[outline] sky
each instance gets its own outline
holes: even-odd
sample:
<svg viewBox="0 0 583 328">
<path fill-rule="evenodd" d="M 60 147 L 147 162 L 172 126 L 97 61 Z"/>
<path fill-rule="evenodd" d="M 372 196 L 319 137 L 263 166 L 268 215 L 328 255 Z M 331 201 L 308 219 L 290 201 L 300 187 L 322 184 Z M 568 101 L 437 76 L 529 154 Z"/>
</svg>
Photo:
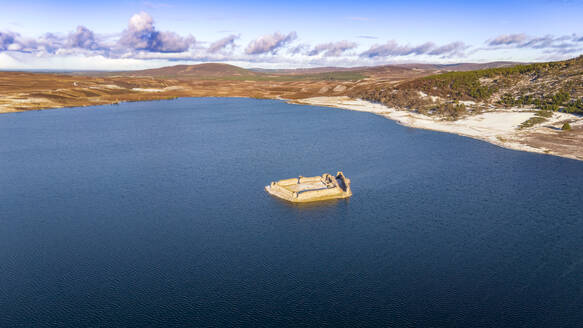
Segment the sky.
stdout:
<svg viewBox="0 0 583 328">
<path fill-rule="evenodd" d="M 514 61 L 525 62 L 559 60 L 575 57 L 583 53 L 583 0 L 479 1 L 313 1 L 299 0 L 279 3 L 275 1 L 175 1 L 170 0 L 130 1 L 0 1 L 0 69 L 95 70 L 126 70 L 208 62 L 224 62 L 244 67 L 287 68 L 330 66 L 350 67 L 402 63 L 440 63 Z"/>
</svg>

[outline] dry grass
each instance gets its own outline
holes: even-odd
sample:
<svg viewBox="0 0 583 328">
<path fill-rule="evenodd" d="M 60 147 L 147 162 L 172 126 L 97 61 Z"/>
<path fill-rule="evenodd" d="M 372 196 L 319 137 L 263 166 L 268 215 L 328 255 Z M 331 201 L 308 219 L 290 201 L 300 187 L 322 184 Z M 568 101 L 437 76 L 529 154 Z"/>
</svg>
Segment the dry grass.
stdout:
<svg viewBox="0 0 583 328">
<path fill-rule="evenodd" d="M 227 65 L 209 65 L 182 66 L 134 72 L 114 73 L 103 73 L 88 75 L 76 75 L 12 72 L 0 72 L 0 113 L 29 110 L 109 104 L 125 101 L 137 101 L 167 99 L 179 97 L 241 97 L 299 99 L 317 96 L 333 96 L 346 95 L 356 87 L 362 88 L 382 81 L 407 79 L 430 74 L 431 70 L 423 71 L 401 68 L 372 68 L 367 71 L 312 72 L 308 71 L 301 74 L 268 74 L 258 73 Z M 371 75 L 361 81 L 363 74 Z"/>
</svg>

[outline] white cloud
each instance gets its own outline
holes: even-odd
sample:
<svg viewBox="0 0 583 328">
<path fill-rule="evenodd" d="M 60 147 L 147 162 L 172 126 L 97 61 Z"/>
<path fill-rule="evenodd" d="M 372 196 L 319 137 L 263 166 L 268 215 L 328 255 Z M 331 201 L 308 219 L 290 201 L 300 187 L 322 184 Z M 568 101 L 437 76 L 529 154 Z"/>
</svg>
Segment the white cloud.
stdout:
<svg viewBox="0 0 583 328">
<path fill-rule="evenodd" d="M 130 17 L 127 27 L 119 33 L 101 34 L 84 26 L 77 26 L 72 32 L 57 34 L 49 33 L 33 38 L 25 37 L 14 31 L 0 31 L 0 68 L 20 67 L 25 68 L 94 69 L 118 69 L 146 68 L 181 63 L 217 62 L 236 63 L 243 66 L 282 67 L 347 66 L 361 66 L 408 62 L 452 63 L 462 58 L 466 61 L 516 60 L 523 61 L 560 58 L 564 59 L 583 50 L 583 36 L 575 34 L 556 36 L 549 35 L 536 37 L 520 34 L 504 34 L 485 41 L 482 47 L 472 47 L 461 41 L 439 44 L 430 41 L 417 44 L 403 44 L 393 40 L 364 49 L 351 40 L 309 44 L 305 42 L 294 43 L 298 38 L 297 32 L 267 34 L 250 41 L 245 48 L 238 46 L 236 41 L 242 39 L 241 35 L 231 34 L 209 44 L 197 43 L 194 37 L 181 35 L 174 32 L 157 30 L 154 19 L 148 13 L 142 12 Z M 354 37 L 360 39 L 373 39 L 377 37 L 364 35 Z M 475 54 L 488 50 L 488 55 L 483 57 Z"/>
<path fill-rule="evenodd" d="M 195 42 L 195 38 L 191 36 L 183 37 L 173 32 L 162 32 L 155 29 L 153 18 L 145 12 L 141 12 L 132 16 L 129 21 L 128 28 L 124 30 L 118 44 L 122 47 L 128 48 L 132 50 L 141 50 L 153 52 L 186 52 Z"/>
<path fill-rule="evenodd" d="M 67 42 L 68 47 L 74 48 L 78 48 L 96 50 L 100 48 L 93 32 L 87 28 L 83 26 L 78 26 L 76 30 L 69 34 Z"/>
<path fill-rule="evenodd" d="M 235 48 L 235 41 L 240 37 L 237 35 L 230 35 L 214 42 L 209 46 L 208 51 L 209 53 L 214 54 L 220 52 L 229 48 L 232 50 Z"/>
<path fill-rule="evenodd" d="M 275 54 L 282 47 L 293 41 L 297 38 L 296 32 L 290 32 L 289 34 L 285 35 L 276 32 L 276 33 L 266 35 L 262 36 L 251 42 L 249 44 L 245 50 L 246 53 L 251 55 L 260 54 L 270 53 Z"/>
<path fill-rule="evenodd" d="M 455 56 L 460 57 L 466 56 L 465 55 L 464 51 L 470 47 L 463 42 L 457 41 L 459 42 L 454 42 L 435 48 L 428 52 L 429 55 L 453 57 Z"/>
<path fill-rule="evenodd" d="M 15 39 L 17 36 L 17 34 L 12 32 L 0 32 L 0 50 L 7 50 L 9 47 L 15 43 Z"/>
<path fill-rule="evenodd" d="M 525 34 L 504 34 L 506 35 L 501 35 L 494 38 L 488 41 L 488 45 L 492 46 L 507 45 L 519 44 L 523 42 L 528 38 Z"/>
<path fill-rule="evenodd" d="M 375 58 L 376 57 L 394 57 L 398 56 L 421 55 L 427 54 L 428 55 L 447 55 L 456 54 L 461 55 L 460 51 L 465 48 L 465 44 L 462 42 L 455 42 L 442 46 L 438 46 L 432 42 L 427 42 L 416 46 L 402 45 L 393 40 L 389 40 L 386 44 L 378 45 L 374 45 L 368 50 L 362 53 L 361 52 L 361 57 Z"/>
<path fill-rule="evenodd" d="M 323 56 L 327 57 L 336 56 L 341 56 L 345 51 L 353 49 L 357 47 L 357 43 L 344 40 L 343 41 L 327 43 L 316 45 L 309 53 L 310 56 L 314 56 L 323 53 Z"/>
<path fill-rule="evenodd" d="M 489 48 L 481 49 L 479 50 L 495 50 L 513 48 L 517 49 L 526 48 L 541 50 L 545 53 L 550 54 L 569 54 L 583 51 L 583 38 L 582 38 L 575 34 L 559 36 L 548 35 L 537 37 L 529 36 L 525 34 L 508 34 L 504 35 L 501 35 L 489 40 L 486 42 Z"/>
</svg>

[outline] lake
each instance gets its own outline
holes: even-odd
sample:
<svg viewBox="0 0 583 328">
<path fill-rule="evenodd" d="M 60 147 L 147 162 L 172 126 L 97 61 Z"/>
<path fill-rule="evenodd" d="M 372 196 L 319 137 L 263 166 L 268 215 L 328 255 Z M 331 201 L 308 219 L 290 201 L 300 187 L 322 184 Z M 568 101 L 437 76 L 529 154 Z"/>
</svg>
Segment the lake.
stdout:
<svg viewBox="0 0 583 328">
<path fill-rule="evenodd" d="M 379 116 L 330 108 L 292 105 L 280 101 L 231 98 L 190 98 L 173 100 L 30 112 L 0 115 L 0 327 L 72 326 L 77 327 L 272 326 L 276 327 L 327 326 L 577 327 L 583 322 L 583 163 L 575 160 L 509 150 L 479 141 L 450 134 L 406 128 Z M 352 198 L 309 205 L 292 205 L 269 196 L 262 188 L 274 180 L 342 171 L 352 180 Z"/>
</svg>

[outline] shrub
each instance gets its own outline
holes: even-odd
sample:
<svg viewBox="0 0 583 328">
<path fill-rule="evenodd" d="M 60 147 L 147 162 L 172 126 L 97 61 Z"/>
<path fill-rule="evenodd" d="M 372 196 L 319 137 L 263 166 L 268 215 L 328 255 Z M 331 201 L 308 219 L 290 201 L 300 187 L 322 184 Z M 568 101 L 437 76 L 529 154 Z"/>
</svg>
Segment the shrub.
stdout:
<svg viewBox="0 0 583 328">
<path fill-rule="evenodd" d="M 540 117 L 549 118 L 553 116 L 553 112 L 548 110 L 540 110 L 542 111 L 538 111 L 535 115 Z"/>
<path fill-rule="evenodd" d="M 564 124 L 561 129 L 566 131 L 567 130 L 571 130 L 571 127 L 569 123 L 568 122 L 564 123 Z"/>
<path fill-rule="evenodd" d="M 521 124 L 519 127 L 519 129 L 523 129 L 534 126 L 535 125 L 547 121 L 547 119 L 542 117 L 536 116 L 534 116 L 522 123 Z"/>
</svg>

